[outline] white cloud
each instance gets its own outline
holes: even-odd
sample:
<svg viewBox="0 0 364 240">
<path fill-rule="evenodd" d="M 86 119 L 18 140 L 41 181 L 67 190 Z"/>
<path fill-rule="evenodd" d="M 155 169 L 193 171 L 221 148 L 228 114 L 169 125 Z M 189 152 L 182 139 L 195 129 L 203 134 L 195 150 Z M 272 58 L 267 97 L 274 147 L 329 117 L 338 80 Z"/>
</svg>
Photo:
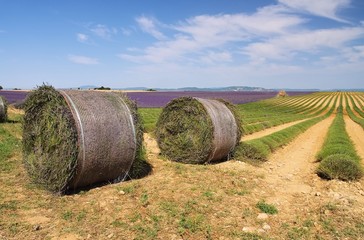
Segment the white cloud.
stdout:
<svg viewBox="0 0 364 240">
<path fill-rule="evenodd" d="M 104 39 L 110 40 L 112 37 L 118 33 L 118 30 L 116 28 L 112 27 L 111 28 L 105 25 L 99 24 L 98 24 L 94 26 L 89 28 L 91 32 L 100 37 Z"/>
<path fill-rule="evenodd" d="M 302 12 L 306 12 L 315 15 L 331 19 L 341 22 L 348 22 L 338 16 L 337 17 L 337 12 L 344 8 L 346 8 L 350 6 L 350 0 L 279 0 L 277 1 L 296 11 Z"/>
<path fill-rule="evenodd" d="M 364 60 L 364 45 L 360 45 L 358 46 L 348 47 L 343 49 L 342 52 L 346 59 L 350 62 L 358 62 L 362 60 Z"/>
<path fill-rule="evenodd" d="M 94 65 L 99 64 L 99 62 L 97 58 L 92 58 L 84 56 L 77 55 L 73 55 L 69 54 L 68 57 L 69 61 L 73 62 L 74 63 L 88 65 Z"/>
<path fill-rule="evenodd" d="M 89 38 L 89 36 L 85 34 L 79 33 L 77 33 L 76 36 L 78 41 L 82 43 L 84 43 L 88 42 Z"/>
<path fill-rule="evenodd" d="M 160 81 L 164 84 L 201 85 L 243 84 L 260 86 L 253 81 L 274 86 L 274 79 L 286 87 L 298 85 L 293 81 L 302 82 L 301 86 L 324 87 L 335 78 L 339 87 L 339 76 L 343 76 L 345 71 L 350 70 L 349 75 L 354 77 L 355 81 L 360 78 L 354 72 L 364 72 L 359 68 L 364 65 L 364 46 L 362 42 L 364 35 L 364 21 L 342 27 L 344 20 L 338 17 L 339 11 L 351 2 L 345 1 L 333 0 L 333 5 L 328 6 L 326 1 L 316 0 L 319 4 L 308 6 L 311 1 L 303 1 L 302 8 L 298 1 L 279 0 L 278 4 L 264 7 L 251 14 L 242 13 L 234 14 L 202 15 L 196 16 L 174 23 L 166 24 L 154 19 L 144 18 L 138 22 L 140 27 L 144 26 L 144 31 L 154 36 L 156 40 L 142 48 L 129 48 L 118 56 L 123 59 L 137 63 L 130 74 L 140 81 L 148 79 L 156 84 Z M 333 19 L 337 22 L 331 22 L 330 28 L 321 28 L 312 21 L 318 20 L 311 15 Z M 321 85 L 315 79 L 316 75 L 323 78 Z M 336 69 L 335 74 L 326 69 Z M 174 81 L 170 81 L 172 73 Z M 301 12 L 309 13 L 303 16 Z"/>
<path fill-rule="evenodd" d="M 286 59 L 293 56 L 296 53 L 303 52 L 311 54 L 316 53 L 314 52 L 330 48 L 339 51 L 347 43 L 353 40 L 358 39 L 364 36 L 364 27 L 351 27 L 353 28 L 328 29 L 309 31 L 287 35 L 267 40 L 266 41 L 253 43 L 249 45 L 244 49 L 244 53 L 248 55 L 253 59 L 257 60 L 274 59 Z"/>
<path fill-rule="evenodd" d="M 144 17 L 146 16 L 144 16 L 136 18 L 136 21 L 140 27 L 143 31 L 150 34 L 154 37 L 159 40 L 162 40 L 166 38 L 164 34 L 159 31 L 156 26 L 157 22 L 155 19 Z"/>
<path fill-rule="evenodd" d="M 199 62 L 200 61 L 207 64 L 212 64 L 220 62 L 232 62 L 232 56 L 230 52 L 226 51 L 219 52 L 213 51 L 209 51 L 201 57 L 199 58 Z"/>
<path fill-rule="evenodd" d="M 163 34 L 156 30 L 153 21 L 144 17 L 136 19 L 144 28 L 148 32 L 160 40 L 151 46 L 144 49 L 144 54 L 138 55 L 131 55 L 127 53 L 120 54 L 119 56 L 124 59 L 136 62 L 140 62 L 144 61 L 151 62 L 159 62 L 185 59 L 186 55 L 191 54 L 202 54 L 206 49 L 223 47 L 230 43 L 247 42 L 255 38 L 274 36 L 289 33 L 291 29 L 305 22 L 305 19 L 285 13 L 286 8 L 279 6 L 270 6 L 258 10 L 257 13 L 251 15 L 243 14 L 205 15 L 197 16 L 186 20 L 178 24 L 169 26 L 169 29 L 175 31 L 173 38 L 166 40 Z"/>
</svg>

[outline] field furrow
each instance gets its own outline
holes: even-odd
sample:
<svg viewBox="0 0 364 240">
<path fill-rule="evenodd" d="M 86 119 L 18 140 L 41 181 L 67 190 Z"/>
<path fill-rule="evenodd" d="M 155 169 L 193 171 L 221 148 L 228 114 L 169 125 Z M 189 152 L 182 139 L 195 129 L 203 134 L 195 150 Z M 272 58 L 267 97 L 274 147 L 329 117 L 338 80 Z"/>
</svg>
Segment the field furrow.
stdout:
<svg viewBox="0 0 364 240">
<path fill-rule="evenodd" d="M 361 239 L 364 234 L 364 177 L 356 181 L 324 180 L 317 175 L 317 168 L 322 162 L 317 161 L 319 153 L 333 142 L 326 140 L 332 138 L 340 151 L 353 147 L 364 166 L 364 119 L 361 115 L 364 104 L 364 95 L 360 93 L 330 92 L 321 92 L 299 96 L 268 99 L 261 101 L 237 105 L 245 133 L 230 159 L 216 164 L 185 164 L 172 161 L 161 155 L 154 133 L 162 108 L 139 108 L 145 128 L 144 139 L 146 161 L 138 167 L 142 174 L 129 176 L 128 181 L 116 183 L 103 183 L 76 190 L 64 196 L 55 195 L 39 188 L 31 182 L 23 165 L 21 146 L 23 112 L 10 107 L 8 122 L 0 125 L 0 239 L 189 239 L 350 239 Z"/>
<path fill-rule="evenodd" d="M 346 130 L 348 133 L 351 139 L 354 143 L 357 153 L 358 153 L 362 160 L 363 165 L 364 164 L 363 159 L 364 161 L 364 131 L 362 127 L 356 123 L 348 116 L 344 116 L 344 120 L 346 125 Z"/>
</svg>

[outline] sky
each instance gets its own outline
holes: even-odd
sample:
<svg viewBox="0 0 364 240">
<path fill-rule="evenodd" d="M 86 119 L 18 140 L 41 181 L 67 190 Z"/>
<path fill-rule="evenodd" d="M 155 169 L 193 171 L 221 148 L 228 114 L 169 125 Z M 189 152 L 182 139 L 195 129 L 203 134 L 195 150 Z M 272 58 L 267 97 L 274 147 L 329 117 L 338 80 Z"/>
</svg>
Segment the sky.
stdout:
<svg viewBox="0 0 364 240">
<path fill-rule="evenodd" d="M 116 88 L 142 87 L 157 88 L 249 86 L 268 88 L 332 89 L 339 88 L 364 88 L 364 0 L 179 0 L 103 0 L 64 0 L 60 1 L 46 0 L 29 1 L 25 0 L 0 0 L 0 86 L 7 88 L 31 89 L 46 83 L 59 88 L 71 88 L 89 85 Z"/>
</svg>

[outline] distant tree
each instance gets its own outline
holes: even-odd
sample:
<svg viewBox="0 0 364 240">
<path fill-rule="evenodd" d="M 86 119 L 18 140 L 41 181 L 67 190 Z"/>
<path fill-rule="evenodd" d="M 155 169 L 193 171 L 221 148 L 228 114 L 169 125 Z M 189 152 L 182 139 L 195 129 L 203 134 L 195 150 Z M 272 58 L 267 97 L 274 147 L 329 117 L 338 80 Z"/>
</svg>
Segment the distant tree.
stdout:
<svg viewBox="0 0 364 240">
<path fill-rule="evenodd" d="M 157 90 L 150 88 L 152 89 L 148 89 L 145 91 L 152 91 L 150 92 L 156 91 L 157 91 Z"/>
<path fill-rule="evenodd" d="M 106 87 L 102 86 L 98 88 L 94 88 L 94 90 L 111 90 L 111 88 L 110 87 Z"/>
<path fill-rule="evenodd" d="M 4 87 L 0 86 L 0 90 L 4 89 L 2 88 Z"/>
</svg>

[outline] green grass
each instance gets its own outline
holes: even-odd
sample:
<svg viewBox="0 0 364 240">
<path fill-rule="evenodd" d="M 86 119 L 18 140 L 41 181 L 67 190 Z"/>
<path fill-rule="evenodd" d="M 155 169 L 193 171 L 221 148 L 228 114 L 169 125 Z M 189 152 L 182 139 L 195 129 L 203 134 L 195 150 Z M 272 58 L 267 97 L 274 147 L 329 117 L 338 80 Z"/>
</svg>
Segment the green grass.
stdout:
<svg viewBox="0 0 364 240">
<path fill-rule="evenodd" d="M 139 108 L 138 110 L 143 120 L 144 128 L 145 132 L 150 132 L 148 133 L 155 131 L 156 124 L 158 120 L 159 116 L 162 111 L 162 108 Z"/>
<path fill-rule="evenodd" d="M 14 159 L 12 159 L 16 154 L 16 150 L 21 149 L 21 140 L 16 136 L 21 130 L 20 124 L 14 124 L 10 122 L 20 122 L 21 120 L 21 114 L 9 114 L 9 123 L 0 123 L 0 171 L 8 172 L 14 169 L 15 165 Z"/>
<path fill-rule="evenodd" d="M 273 215 L 278 213 L 278 210 L 274 205 L 266 203 L 265 201 L 259 201 L 256 205 L 256 206 L 261 212 Z"/>
<path fill-rule="evenodd" d="M 317 169 L 317 174 L 321 177 L 327 179 L 338 179 L 348 181 L 356 180 L 362 177 L 363 173 L 363 170 L 360 164 L 360 158 L 356 152 L 355 148 L 345 128 L 345 124 L 343 116 L 343 109 L 342 105 L 338 107 L 337 114 L 332 124 L 329 129 L 323 146 L 319 152 L 316 157 L 320 163 Z"/>
</svg>

